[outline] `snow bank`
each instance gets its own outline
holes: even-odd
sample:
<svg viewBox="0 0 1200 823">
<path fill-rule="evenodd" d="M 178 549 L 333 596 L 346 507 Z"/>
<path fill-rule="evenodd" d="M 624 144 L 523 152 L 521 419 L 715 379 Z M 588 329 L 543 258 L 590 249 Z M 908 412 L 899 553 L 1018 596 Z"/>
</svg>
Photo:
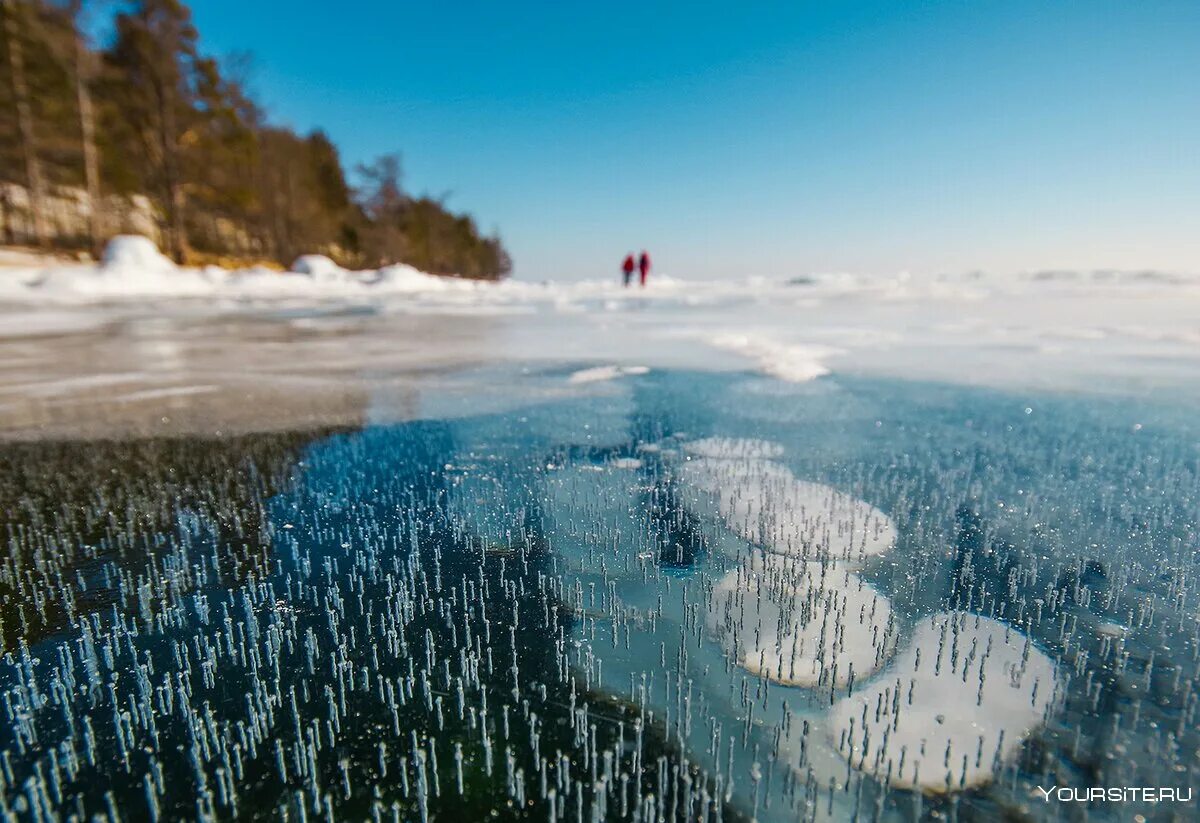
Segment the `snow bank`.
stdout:
<svg viewBox="0 0 1200 823">
<path fill-rule="evenodd" d="M 99 264 L 62 264 L 39 268 L 14 267 L 13 275 L 0 281 L 0 299 L 22 303 L 80 304 L 205 297 L 250 300 L 294 299 L 320 301 L 457 292 L 468 294 L 479 288 L 477 283 L 430 275 L 404 265 L 393 265 L 378 270 L 358 271 L 345 269 L 324 255 L 303 255 L 294 262 L 290 271 L 283 273 L 260 267 L 229 271 L 212 265 L 201 269 L 178 266 L 160 252 L 148 238 L 137 236 L 118 236 L 109 242 Z"/>
<path fill-rule="evenodd" d="M 455 290 L 473 291 L 476 284 L 467 281 L 457 280 L 426 274 L 411 266 L 400 264 L 394 264 L 381 269 L 374 273 L 375 282 L 389 292 L 398 293 L 426 291 L 441 292 Z"/>
<path fill-rule="evenodd" d="M 324 255 L 310 254 L 297 258 L 289 269 L 293 272 L 306 275 L 316 280 L 328 281 L 345 279 L 348 271 L 337 264 L 330 258 Z"/>
<path fill-rule="evenodd" d="M 115 237 L 107 245 L 98 265 L 76 264 L 51 267 L 31 273 L 21 290 L 8 289 L 4 296 L 10 298 L 26 297 L 60 303 L 83 303 L 140 297 L 197 297 L 212 294 L 217 285 L 208 272 L 179 268 L 147 238 L 129 235 Z"/>
<path fill-rule="evenodd" d="M 136 277 L 145 273 L 170 273 L 176 271 L 176 265 L 158 250 L 154 243 L 145 237 L 133 235 L 123 235 L 111 239 L 102 254 L 100 266 L 104 271 L 120 275 Z"/>
</svg>

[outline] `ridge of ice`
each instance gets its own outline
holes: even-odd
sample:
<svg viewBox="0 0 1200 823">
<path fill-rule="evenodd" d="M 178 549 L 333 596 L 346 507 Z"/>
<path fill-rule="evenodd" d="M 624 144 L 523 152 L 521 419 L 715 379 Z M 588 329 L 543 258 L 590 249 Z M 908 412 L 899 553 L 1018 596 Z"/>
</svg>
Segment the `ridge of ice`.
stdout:
<svg viewBox="0 0 1200 823">
<path fill-rule="evenodd" d="M 822 361 L 827 358 L 842 353 L 839 349 L 821 345 L 795 344 L 784 344 L 758 333 L 721 333 L 710 338 L 708 342 L 715 347 L 745 356 L 755 361 L 763 373 L 791 382 L 806 382 L 828 374 L 830 370 Z"/>
<path fill-rule="evenodd" d="M 625 376 L 634 376 L 648 373 L 649 369 L 643 366 L 629 366 L 605 365 L 578 370 L 569 375 L 568 382 L 574 384 L 598 382 L 613 380 Z"/>
<path fill-rule="evenodd" d="M 308 254 L 301 256 L 295 260 L 290 268 L 292 272 L 308 275 L 316 280 L 333 280 L 344 278 L 348 272 L 327 256 L 318 254 Z"/>
</svg>

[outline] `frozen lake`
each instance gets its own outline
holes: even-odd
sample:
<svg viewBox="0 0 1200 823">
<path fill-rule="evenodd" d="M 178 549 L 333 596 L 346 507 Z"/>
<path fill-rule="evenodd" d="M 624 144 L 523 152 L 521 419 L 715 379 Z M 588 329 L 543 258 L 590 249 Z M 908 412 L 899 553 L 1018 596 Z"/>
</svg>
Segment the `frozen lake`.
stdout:
<svg viewBox="0 0 1200 823">
<path fill-rule="evenodd" d="M 0 515 L 3 519 L 0 810 L 22 819 L 397 819 L 730 820 L 994 818 L 1190 819 L 1198 774 L 1196 566 L 1200 427 L 1194 417 L 1200 346 L 1196 284 L 1157 276 L 1059 275 L 1034 278 L 701 284 L 667 281 L 641 294 L 600 284 L 471 286 L 372 297 L 369 293 L 128 300 L 14 296 L 0 313 Z M 1156 787 L 1162 803 L 1126 794 L 1084 803 L 1042 793 Z"/>
<path fill-rule="evenodd" d="M 1194 395 L 1200 384 L 1200 277 L 1152 272 L 1046 272 L 1021 275 L 887 276 L 816 275 L 787 281 L 749 279 L 695 282 L 660 277 L 644 290 L 597 282 L 491 284 L 439 279 L 411 271 L 335 272 L 322 279 L 301 274 L 180 270 L 146 272 L 123 265 L 0 270 L 0 428 L 7 437 L 22 436 L 260 431 L 294 427 L 298 422 L 354 424 L 425 416 L 447 391 L 493 397 L 486 370 L 571 365 L 588 372 L 578 383 L 610 378 L 603 367 L 745 371 L 792 383 L 836 375 L 893 378 L 1009 389 L 1144 397 Z M 520 386 L 504 379 L 513 392 L 557 395 L 580 387 L 524 379 Z"/>
</svg>

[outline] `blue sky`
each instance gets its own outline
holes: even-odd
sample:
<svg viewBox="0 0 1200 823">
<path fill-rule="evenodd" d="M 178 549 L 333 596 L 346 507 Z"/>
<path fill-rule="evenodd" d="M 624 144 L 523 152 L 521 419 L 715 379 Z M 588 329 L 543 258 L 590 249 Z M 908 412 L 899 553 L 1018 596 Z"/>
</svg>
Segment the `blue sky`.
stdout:
<svg viewBox="0 0 1200 823">
<path fill-rule="evenodd" d="M 499 228 L 523 279 L 609 277 L 627 251 L 647 247 L 661 271 L 682 277 L 779 276 L 830 270 L 868 273 L 1116 267 L 1200 271 L 1200 3 L 1081 0 L 839 3 L 381 2 L 194 0 L 194 15 L 208 53 L 254 52 L 252 87 L 275 120 L 304 130 L 320 126 L 339 144 L 347 167 L 387 151 L 402 151 L 410 190 L 448 195 L 451 207 L 472 212 L 484 228 Z"/>
</svg>

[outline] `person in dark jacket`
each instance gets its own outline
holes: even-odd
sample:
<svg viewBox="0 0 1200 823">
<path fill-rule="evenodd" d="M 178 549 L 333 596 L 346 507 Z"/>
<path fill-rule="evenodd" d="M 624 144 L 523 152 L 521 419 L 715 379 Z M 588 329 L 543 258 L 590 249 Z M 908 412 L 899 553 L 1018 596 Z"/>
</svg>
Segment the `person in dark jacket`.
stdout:
<svg viewBox="0 0 1200 823">
<path fill-rule="evenodd" d="M 646 284 L 648 274 L 651 267 L 651 263 L 650 258 L 647 252 L 643 250 L 640 255 L 638 265 L 640 276 L 640 284 L 643 288 Z"/>
<path fill-rule="evenodd" d="M 627 287 L 630 285 L 632 274 L 635 268 L 635 263 L 633 254 L 629 253 L 622 264 L 623 280 L 624 286 Z"/>
</svg>

